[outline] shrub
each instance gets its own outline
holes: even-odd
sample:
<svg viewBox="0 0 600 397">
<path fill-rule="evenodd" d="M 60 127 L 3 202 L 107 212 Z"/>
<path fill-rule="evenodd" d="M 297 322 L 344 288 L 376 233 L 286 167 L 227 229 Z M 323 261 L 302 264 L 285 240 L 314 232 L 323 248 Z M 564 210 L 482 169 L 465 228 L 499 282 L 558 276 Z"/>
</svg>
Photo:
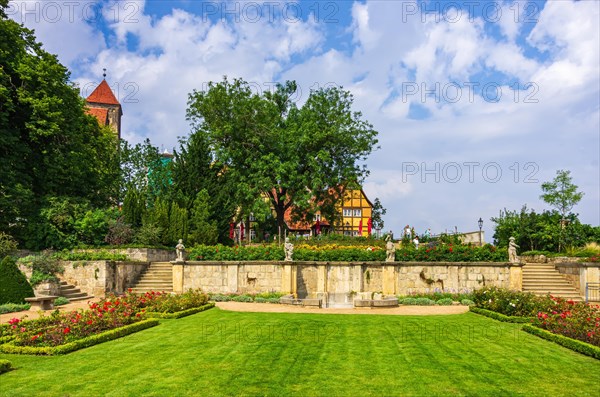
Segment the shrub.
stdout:
<svg viewBox="0 0 600 397">
<path fill-rule="evenodd" d="M 425 306 L 434 305 L 437 303 L 431 299 L 427 298 L 416 298 L 416 305 Z"/>
<path fill-rule="evenodd" d="M 134 238 L 134 231 L 130 224 L 125 223 L 124 219 L 122 216 L 110 222 L 108 228 L 108 232 L 103 240 L 108 244 L 118 246 L 131 243 Z"/>
<path fill-rule="evenodd" d="M 0 360 L 0 374 L 7 372 L 13 369 L 11 362 L 7 360 L 1 359 Z"/>
<path fill-rule="evenodd" d="M 25 298 L 34 296 L 34 292 L 31 286 L 28 282 L 25 275 L 19 270 L 14 259 L 8 256 L 6 256 L 0 263 L 0 304 L 11 303 L 23 303 Z"/>
<path fill-rule="evenodd" d="M 451 305 L 453 304 L 453 300 L 450 298 L 444 298 L 437 301 L 436 302 L 437 305 Z"/>
<path fill-rule="evenodd" d="M 61 297 L 56 298 L 54 301 L 54 305 L 57 306 L 68 304 L 70 302 L 69 299 L 66 298 L 61 296 Z"/>
<path fill-rule="evenodd" d="M 9 255 L 13 253 L 17 248 L 17 243 L 12 236 L 3 232 L 0 232 L 0 258 L 3 258 L 7 255 Z"/>
<path fill-rule="evenodd" d="M 479 308 L 474 306 L 470 306 L 469 309 L 471 312 L 486 316 L 502 322 L 517 323 L 526 323 L 532 320 L 528 317 L 512 316 L 507 316 L 503 314 L 497 312 Z"/>
<path fill-rule="evenodd" d="M 489 310 L 510 316 L 534 317 L 541 310 L 553 305 L 553 300 L 549 297 L 541 297 L 531 293 L 526 293 L 518 291 L 512 291 L 507 289 L 494 287 L 485 287 L 473 292 L 473 300 L 476 307 Z"/>
<path fill-rule="evenodd" d="M 22 304 L 12 303 L 6 303 L 1 305 L 0 306 L 0 314 L 4 314 L 9 313 L 22 311 L 29 310 L 31 306 L 29 303 Z"/>
<path fill-rule="evenodd" d="M 581 302 L 567 301 L 561 298 L 552 298 L 554 304 L 545 310 L 540 310 L 537 314 L 532 324 L 545 330 L 600 347 L 600 307 L 591 305 Z"/>
<path fill-rule="evenodd" d="M 596 346 L 577 340 L 572 339 L 561 335 L 558 335 L 532 325 L 525 324 L 522 329 L 524 331 L 542 338 L 556 343 L 562 346 L 597 359 L 600 360 L 600 347 Z"/>
<path fill-rule="evenodd" d="M 45 281 L 52 281 L 59 282 L 59 278 L 55 275 L 64 272 L 64 267 L 60 264 L 56 258 L 46 253 L 38 255 L 32 255 L 19 259 L 19 262 L 23 263 L 27 266 L 32 268 L 32 275 L 30 279 L 31 286 L 34 286 Z"/>
<path fill-rule="evenodd" d="M 470 306 L 474 305 L 474 302 L 472 300 L 468 299 L 462 299 L 460 302 L 461 304 L 466 306 Z"/>
</svg>

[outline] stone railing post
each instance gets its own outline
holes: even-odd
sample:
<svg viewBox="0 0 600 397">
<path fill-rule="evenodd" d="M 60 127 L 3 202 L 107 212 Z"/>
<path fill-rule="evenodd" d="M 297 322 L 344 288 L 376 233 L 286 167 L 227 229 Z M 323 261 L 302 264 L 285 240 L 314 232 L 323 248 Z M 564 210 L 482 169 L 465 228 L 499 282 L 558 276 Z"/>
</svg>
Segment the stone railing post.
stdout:
<svg viewBox="0 0 600 397">
<path fill-rule="evenodd" d="M 524 265 L 521 263 L 509 263 L 509 287 L 511 290 L 522 291 L 523 275 L 522 266 Z"/>
</svg>

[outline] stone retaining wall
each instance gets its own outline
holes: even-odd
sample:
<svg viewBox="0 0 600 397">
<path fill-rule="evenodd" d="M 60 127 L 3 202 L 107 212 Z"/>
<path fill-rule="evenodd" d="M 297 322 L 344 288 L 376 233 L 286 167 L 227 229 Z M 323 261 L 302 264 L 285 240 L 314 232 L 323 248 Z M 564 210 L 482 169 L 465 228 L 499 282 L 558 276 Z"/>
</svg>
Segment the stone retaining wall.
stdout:
<svg viewBox="0 0 600 397">
<path fill-rule="evenodd" d="M 413 293 L 423 293 L 441 290 L 461 292 L 474 290 L 486 286 L 494 286 L 522 290 L 522 268 L 519 264 L 482 262 L 396 262 L 392 264 L 384 262 L 312 262 L 308 261 L 286 262 L 268 262 L 254 261 L 238 262 L 216 261 L 190 261 L 182 263 L 173 263 L 174 291 L 178 292 L 193 288 L 200 288 L 205 291 L 216 293 L 244 293 L 277 292 L 296 294 L 298 298 L 315 298 L 317 294 L 326 293 L 331 301 L 342 303 L 348 302 L 353 294 L 365 291 L 379 291 L 386 295 L 405 295 Z"/>
<path fill-rule="evenodd" d="M 600 283 L 600 263 L 586 262 L 577 262 L 569 261 L 567 262 L 558 262 L 554 264 L 557 270 L 564 276 L 577 288 L 578 288 L 581 296 L 585 296 L 586 283 Z"/>
</svg>

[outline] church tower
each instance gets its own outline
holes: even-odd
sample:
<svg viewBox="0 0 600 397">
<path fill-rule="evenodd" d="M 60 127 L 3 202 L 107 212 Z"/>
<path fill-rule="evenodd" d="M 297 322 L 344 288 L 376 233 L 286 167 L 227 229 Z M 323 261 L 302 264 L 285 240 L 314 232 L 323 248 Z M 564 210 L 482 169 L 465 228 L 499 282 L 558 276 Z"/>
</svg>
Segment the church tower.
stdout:
<svg viewBox="0 0 600 397">
<path fill-rule="evenodd" d="M 104 73 L 102 81 L 90 95 L 86 98 L 88 114 L 92 115 L 97 118 L 100 125 L 103 126 L 109 126 L 117 135 L 120 140 L 121 136 L 121 118 L 123 113 L 121 105 L 115 96 L 105 79 L 107 73 Z"/>
</svg>

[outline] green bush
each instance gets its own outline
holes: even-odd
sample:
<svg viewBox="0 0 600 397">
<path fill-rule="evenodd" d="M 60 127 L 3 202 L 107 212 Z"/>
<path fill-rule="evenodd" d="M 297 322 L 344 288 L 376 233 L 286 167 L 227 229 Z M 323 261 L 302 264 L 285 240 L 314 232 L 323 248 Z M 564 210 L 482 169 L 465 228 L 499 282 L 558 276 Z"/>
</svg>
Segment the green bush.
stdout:
<svg viewBox="0 0 600 397">
<path fill-rule="evenodd" d="M 531 321 L 531 317 L 507 316 L 497 312 L 479 308 L 474 306 L 470 306 L 469 310 L 474 313 L 482 315 L 502 322 L 517 323 L 527 323 Z"/>
<path fill-rule="evenodd" d="M 3 314 L 29 310 L 31 306 L 29 303 L 22 304 L 10 303 L 6 303 L 1 305 L 0 306 L 0 314 Z"/>
<path fill-rule="evenodd" d="M 6 256 L 0 263 L 0 304 L 11 303 L 23 303 L 25 298 L 34 296 L 34 292 L 31 286 L 28 282 L 25 275 L 18 269 L 16 262 L 12 257 Z"/>
<path fill-rule="evenodd" d="M 539 311 L 544 311 L 545 309 L 554 305 L 554 303 L 550 297 L 541 297 L 534 294 L 494 287 L 486 287 L 473 291 L 473 300 L 476 307 L 500 313 L 509 316 L 532 317 L 536 316 Z"/>
<path fill-rule="evenodd" d="M 13 369 L 11 362 L 7 360 L 1 359 L 0 360 L 0 374 L 7 372 Z"/>
<path fill-rule="evenodd" d="M 162 312 L 146 312 L 146 316 L 150 318 L 172 319 L 176 319 L 192 315 L 212 308 L 216 305 L 213 301 L 202 306 L 188 309 L 177 312 L 170 313 Z"/>
<path fill-rule="evenodd" d="M 428 298 L 417 298 L 407 297 L 409 298 L 405 298 L 399 299 L 399 304 L 406 305 L 412 305 L 427 306 L 434 305 L 437 303 L 433 300 Z"/>
<path fill-rule="evenodd" d="M 53 258 L 64 261 L 95 261 L 99 260 L 114 261 L 126 261 L 130 258 L 125 254 L 121 254 L 108 251 L 103 249 L 104 250 L 78 251 L 67 251 L 67 250 L 56 253 L 52 255 Z"/>
<path fill-rule="evenodd" d="M 583 354 L 600 360 L 600 347 L 595 346 L 584 342 L 553 333 L 526 323 L 522 329 L 524 331 L 542 338 L 556 343 L 562 346 Z"/>
<path fill-rule="evenodd" d="M 17 248 L 17 243 L 12 236 L 3 232 L 0 232 L 0 258 L 2 258 L 13 253 Z"/>
<path fill-rule="evenodd" d="M 472 300 L 468 299 L 462 299 L 460 302 L 461 304 L 466 306 L 470 306 L 474 305 L 474 302 Z"/>
<path fill-rule="evenodd" d="M 0 344 L 0 351 L 4 353 L 13 354 L 48 355 L 57 355 L 66 354 L 84 348 L 115 339 L 158 325 L 159 321 L 155 319 L 150 319 L 138 322 L 80 339 L 61 345 L 53 347 L 48 347 L 16 346 L 10 343 Z"/>
<path fill-rule="evenodd" d="M 453 304 L 453 300 L 450 298 L 444 298 L 437 301 L 436 302 L 437 305 L 443 305 L 443 306 L 447 305 L 451 305 Z"/>
<path fill-rule="evenodd" d="M 19 259 L 19 262 L 24 264 L 27 266 L 32 268 L 32 275 L 30 279 L 31 286 L 34 286 L 45 281 L 51 281 L 58 282 L 59 280 L 56 274 L 63 273 L 64 268 L 53 255 L 45 253 L 38 255 L 32 255 Z"/>
<path fill-rule="evenodd" d="M 66 298 L 61 296 L 57 298 L 56 298 L 54 302 L 54 306 L 58 306 L 68 304 L 70 301 Z"/>
</svg>

